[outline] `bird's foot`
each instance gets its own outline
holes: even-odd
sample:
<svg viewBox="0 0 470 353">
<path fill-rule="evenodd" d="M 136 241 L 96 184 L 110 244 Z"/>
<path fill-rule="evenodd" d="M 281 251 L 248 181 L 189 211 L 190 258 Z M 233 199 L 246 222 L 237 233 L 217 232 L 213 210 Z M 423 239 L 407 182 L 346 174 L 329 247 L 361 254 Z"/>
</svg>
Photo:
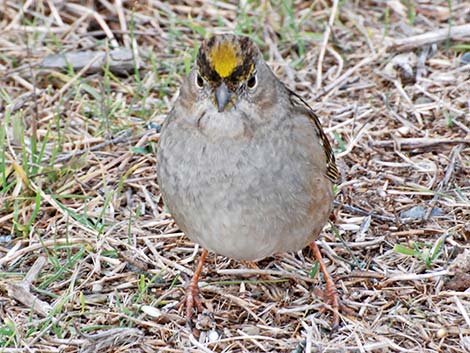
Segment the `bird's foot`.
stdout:
<svg viewBox="0 0 470 353">
<path fill-rule="evenodd" d="M 186 311 L 186 318 L 187 322 L 191 322 L 192 317 L 194 308 L 199 312 L 203 312 L 203 307 L 202 302 L 200 296 L 200 292 L 198 284 L 191 281 L 189 285 L 186 290 L 185 298 L 184 299 L 184 303 Z"/>
<path fill-rule="evenodd" d="M 332 277 L 327 270 L 326 266 L 322 258 L 321 253 L 318 247 L 314 241 L 310 245 L 314 253 L 315 257 L 319 264 L 320 270 L 323 274 L 326 286 L 326 289 L 323 291 L 318 289 L 316 294 L 321 297 L 323 301 L 329 307 L 326 307 L 332 311 L 332 330 L 335 330 L 339 325 L 340 319 L 339 314 L 340 308 L 342 308 L 340 301 L 339 295 Z M 325 311 L 325 308 L 322 310 Z"/>
<path fill-rule="evenodd" d="M 332 324 L 331 328 L 334 330 L 339 327 L 340 318 L 339 317 L 339 312 L 343 309 L 344 305 L 341 304 L 340 300 L 339 295 L 332 281 L 332 287 L 327 280 L 326 289 L 324 290 L 317 288 L 314 290 L 315 294 L 320 297 L 325 305 L 321 310 L 322 314 L 328 310 L 331 310 L 332 314 Z"/>
<path fill-rule="evenodd" d="M 193 311 L 194 308 L 201 313 L 203 311 L 203 307 L 202 302 L 200 298 L 200 290 L 198 284 L 199 280 L 205 260 L 208 254 L 208 251 L 204 249 L 202 253 L 195 271 L 193 276 L 186 290 L 185 298 L 182 303 L 186 306 L 186 319 L 187 323 L 191 326 Z"/>
</svg>

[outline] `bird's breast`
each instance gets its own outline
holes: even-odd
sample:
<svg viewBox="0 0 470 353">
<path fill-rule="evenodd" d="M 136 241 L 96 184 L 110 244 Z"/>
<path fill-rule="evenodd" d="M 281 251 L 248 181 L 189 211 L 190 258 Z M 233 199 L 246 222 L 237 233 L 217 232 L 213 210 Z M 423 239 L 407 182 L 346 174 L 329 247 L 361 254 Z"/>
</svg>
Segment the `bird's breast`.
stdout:
<svg viewBox="0 0 470 353">
<path fill-rule="evenodd" d="M 299 149 L 299 142 L 293 141 L 288 130 L 274 134 L 257 131 L 249 138 L 226 136 L 222 138 L 217 131 L 217 138 L 211 139 L 205 133 L 222 127 L 215 123 L 210 123 L 204 131 L 184 129 L 166 136 L 162 133 L 159 152 L 159 183 L 166 203 L 176 222 L 189 238 L 207 248 L 220 254 L 240 259 L 255 259 L 267 256 L 275 252 L 300 249 L 321 229 L 323 222 L 322 217 L 327 218 L 331 202 L 331 185 L 304 152 L 305 146 Z M 318 209 L 317 215 L 312 213 L 312 209 Z"/>
</svg>

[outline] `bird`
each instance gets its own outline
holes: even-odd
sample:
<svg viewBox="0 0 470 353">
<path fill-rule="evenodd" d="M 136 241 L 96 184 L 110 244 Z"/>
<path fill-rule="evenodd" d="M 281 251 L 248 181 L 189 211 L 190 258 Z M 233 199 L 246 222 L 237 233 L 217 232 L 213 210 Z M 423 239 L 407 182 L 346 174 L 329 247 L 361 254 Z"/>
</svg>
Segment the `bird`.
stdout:
<svg viewBox="0 0 470 353">
<path fill-rule="evenodd" d="M 254 261 L 279 253 L 301 250 L 310 244 L 325 280 L 325 297 L 333 311 L 333 327 L 339 324 L 339 296 L 332 278 L 328 272 L 316 242 L 331 213 L 334 196 L 333 188 L 339 177 L 333 150 L 317 116 L 305 100 L 277 78 L 266 62 L 257 44 L 248 36 L 223 33 L 204 39 L 200 45 L 194 65 L 182 83 L 175 103 L 162 124 L 157 151 L 157 179 L 164 203 L 178 226 L 188 238 L 203 248 L 196 270 L 186 290 L 186 319 L 190 320 L 195 310 L 202 311 L 198 282 L 209 251 L 237 260 Z"/>
</svg>

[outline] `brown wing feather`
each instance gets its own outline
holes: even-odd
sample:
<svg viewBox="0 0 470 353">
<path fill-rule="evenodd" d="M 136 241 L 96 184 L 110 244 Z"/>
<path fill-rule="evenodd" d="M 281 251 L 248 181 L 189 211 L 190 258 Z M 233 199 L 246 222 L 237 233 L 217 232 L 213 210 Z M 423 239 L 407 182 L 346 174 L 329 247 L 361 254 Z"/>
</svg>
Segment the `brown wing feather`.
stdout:
<svg viewBox="0 0 470 353">
<path fill-rule="evenodd" d="M 313 121 L 315 126 L 317 130 L 318 135 L 326 157 L 327 166 L 326 175 L 333 183 L 337 182 L 339 178 L 339 173 L 336 164 L 334 154 L 328 139 L 323 130 L 321 126 L 320 122 L 318 118 L 315 114 L 312 109 L 300 96 L 293 92 L 289 90 L 290 95 L 290 99 L 292 103 L 295 107 L 299 108 L 305 111 L 309 114 L 309 118 Z"/>
</svg>

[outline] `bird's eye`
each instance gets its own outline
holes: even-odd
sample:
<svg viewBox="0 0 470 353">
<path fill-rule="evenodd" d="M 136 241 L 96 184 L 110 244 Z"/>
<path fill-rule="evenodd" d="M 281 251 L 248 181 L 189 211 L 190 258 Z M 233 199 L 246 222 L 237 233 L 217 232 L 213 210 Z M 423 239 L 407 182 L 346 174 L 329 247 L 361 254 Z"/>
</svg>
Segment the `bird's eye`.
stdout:
<svg viewBox="0 0 470 353">
<path fill-rule="evenodd" d="M 256 87 L 257 83 L 257 77 L 255 72 L 248 80 L 247 83 L 247 87 L 250 89 L 254 89 Z"/>
<path fill-rule="evenodd" d="M 203 88 L 204 84 L 204 80 L 200 74 L 196 74 L 196 86 L 199 88 Z"/>
</svg>

